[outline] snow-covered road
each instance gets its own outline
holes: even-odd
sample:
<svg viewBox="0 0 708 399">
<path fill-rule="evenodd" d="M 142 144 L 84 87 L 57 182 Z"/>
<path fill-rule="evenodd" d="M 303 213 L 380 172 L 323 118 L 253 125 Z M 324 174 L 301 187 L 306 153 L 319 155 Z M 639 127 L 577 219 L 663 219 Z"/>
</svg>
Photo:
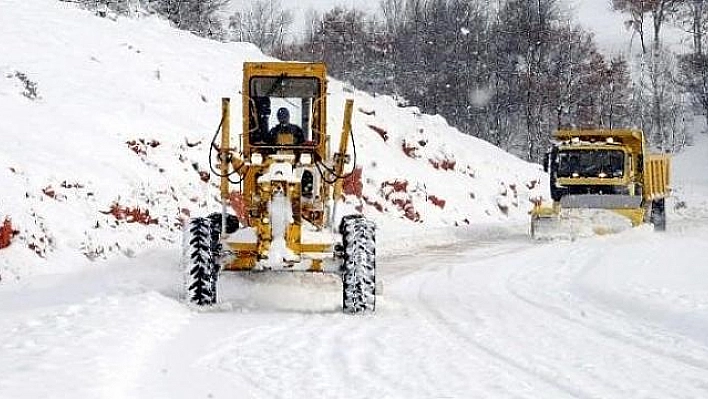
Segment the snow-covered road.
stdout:
<svg viewBox="0 0 708 399">
<path fill-rule="evenodd" d="M 708 397 L 708 297 L 704 263 L 699 255 L 708 252 L 708 228 L 684 225 L 661 236 L 644 227 L 623 234 L 568 242 L 535 243 L 520 235 L 483 241 L 473 234 L 469 240 L 414 256 L 399 255 L 381 258 L 378 265 L 385 286 L 376 315 L 353 317 L 340 314 L 340 282 L 325 276 L 226 276 L 222 281 L 223 301 L 215 310 L 199 311 L 185 307 L 178 300 L 180 278 L 175 251 L 154 252 L 95 269 L 62 276 L 36 277 L 26 284 L 7 287 L 0 292 L 0 398 L 72 397 L 139 398 L 196 398 L 200 397 L 289 398 L 321 397 L 334 398 L 699 398 Z"/>
</svg>

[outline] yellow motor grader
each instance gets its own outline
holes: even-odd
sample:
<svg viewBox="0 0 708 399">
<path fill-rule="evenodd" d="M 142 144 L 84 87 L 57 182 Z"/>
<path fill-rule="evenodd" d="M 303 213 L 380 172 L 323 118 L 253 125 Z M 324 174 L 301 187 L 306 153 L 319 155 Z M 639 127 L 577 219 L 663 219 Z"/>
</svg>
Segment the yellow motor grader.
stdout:
<svg viewBox="0 0 708 399">
<path fill-rule="evenodd" d="M 220 179 L 221 212 L 190 219 L 185 228 L 182 262 L 185 268 L 187 300 L 197 305 L 211 305 L 217 302 L 217 279 L 222 272 L 254 271 L 332 273 L 340 274 L 343 282 L 343 309 L 347 314 L 375 311 L 375 227 L 373 222 L 358 214 L 339 216 L 335 207 L 342 194 L 342 180 L 345 176 L 345 164 L 351 162 L 347 149 L 351 133 L 352 100 L 346 101 L 344 120 L 337 152 L 330 154 L 331 139 L 327 130 L 327 85 L 326 66 L 322 63 L 278 62 L 246 62 L 243 67 L 242 110 L 242 131 L 239 147 L 232 147 L 230 128 L 230 99 L 222 99 L 222 118 L 210 150 L 210 165 L 218 164 L 211 169 Z"/>
<path fill-rule="evenodd" d="M 544 170 L 549 173 L 552 204 L 537 203 L 532 211 L 531 222 L 531 235 L 536 238 L 575 237 L 586 235 L 614 233 L 644 223 L 652 223 L 658 232 L 666 229 L 665 200 L 669 195 L 670 158 L 664 154 L 650 154 L 642 131 L 631 129 L 588 130 L 587 129 L 557 130 L 554 135 L 555 140 L 544 160 Z"/>
</svg>

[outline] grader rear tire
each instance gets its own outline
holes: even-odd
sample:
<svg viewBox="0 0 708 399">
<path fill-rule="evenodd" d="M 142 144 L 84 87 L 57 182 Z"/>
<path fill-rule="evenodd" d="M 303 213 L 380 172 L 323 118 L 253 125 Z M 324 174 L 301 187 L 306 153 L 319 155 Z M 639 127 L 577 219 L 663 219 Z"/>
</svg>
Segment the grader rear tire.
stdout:
<svg viewBox="0 0 708 399">
<path fill-rule="evenodd" d="M 215 238 L 211 220 L 207 218 L 193 218 L 188 223 L 184 232 L 182 262 L 184 269 L 187 302 L 200 306 L 215 305 L 217 296 L 216 289 L 216 282 L 218 274 L 218 267 L 215 257 L 215 245 L 218 245 L 218 230 Z"/>
<path fill-rule="evenodd" d="M 351 314 L 357 314 L 375 311 L 376 292 L 375 231 L 374 223 L 358 215 L 344 217 L 340 225 L 340 232 L 343 236 L 344 261 L 342 274 L 343 290 L 343 312 Z"/>
</svg>

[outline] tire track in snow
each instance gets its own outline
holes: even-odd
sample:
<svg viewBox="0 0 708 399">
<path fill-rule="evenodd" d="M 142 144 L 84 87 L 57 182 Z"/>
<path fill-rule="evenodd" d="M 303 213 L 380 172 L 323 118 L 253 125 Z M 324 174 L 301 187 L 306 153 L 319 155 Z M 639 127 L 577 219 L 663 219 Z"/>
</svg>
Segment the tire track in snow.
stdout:
<svg viewBox="0 0 708 399">
<path fill-rule="evenodd" d="M 456 243 L 451 245 L 432 248 L 426 252 L 413 255 L 401 255 L 382 259 L 377 262 L 385 263 L 385 268 L 379 268 L 378 273 L 382 274 L 386 282 L 393 282 L 414 273 L 440 269 L 443 265 L 439 264 L 441 257 L 457 263 L 464 260 L 474 254 L 475 257 L 489 259 L 514 253 L 526 249 L 534 247 L 535 243 L 529 242 L 525 236 L 515 236 L 511 239 L 501 239 Z"/>
<path fill-rule="evenodd" d="M 625 335 L 615 330 L 604 328 L 600 326 L 591 324 L 580 318 L 570 316 L 571 312 L 565 311 L 560 307 L 548 305 L 520 293 L 518 288 L 513 287 L 518 284 L 519 276 L 532 274 L 524 271 L 525 272 L 518 272 L 510 278 L 508 286 L 510 293 L 520 300 L 555 316 L 593 331 L 608 338 L 620 341 L 624 344 L 631 345 L 637 348 L 659 356 L 665 357 L 708 372 L 708 362 L 698 358 L 674 352 L 670 352 L 659 347 L 643 343 L 631 336 Z M 589 269 L 596 267 L 602 256 L 597 253 L 588 256 L 589 260 L 583 265 L 585 265 L 581 273 L 587 273 Z M 615 313 L 607 310 L 602 311 L 597 304 L 592 304 L 598 312 L 605 318 L 614 318 L 616 323 L 621 320 L 617 318 Z M 532 273 L 534 276 L 542 274 L 538 272 L 544 267 L 539 267 Z M 657 327 L 645 325 L 650 331 L 656 331 Z M 675 339 L 674 342 L 684 340 Z M 591 304 L 587 301 L 582 304 Z M 587 314 L 588 310 L 582 310 Z M 633 329 L 633 327 L 627 327 L 627 329 Z M 590 251 L 583 251 L 586 253 Z"/>
<path fill-rule="evenodd" d="M 306 323 L 295 323 L 292 319 L 292 313 L 285 312 L 284 329 L 298 332 L 291 335 L 284 331 L 264 328 L 256 335 L 245 340 L 239 333 L 239 345 L 232 344 L 210 356 L 210 363 L 215 362 L 222 371 L 241 375 L 250 386 L 256 386 L 262 396 L 273 397 L 283 393 L 283 386 L 297 386 L 296 381 L 288 385 L 276 380 L 268 370 L 287 370 L 287 364 L 299 362 L 302 369 L 310 370 L 309 380 L 316 380 L 326 373 L 327 379 L 339 381 L 341 386 L 352 387 L 362 380 L 368 381 L 366 386 L 359 388 L 374 394 L 389 391 L 393 394 L 398 390 L 415 392 L 422 397 L 430 397 L 445 389 L 435 377 L 441 372 L 439 361 L 428 364 L 424 360 L 415 364 L 416 372 L 414 377 L 403 377 L 397 368 L 401 358 L 424 359 L 431 354 L 425 344 L 432 341 L 448 341 L 436 333 L 432 335 L 426 331 L 434 331 L 427 319 L 422 319 L 424 323 L 406 321 L 383 327 L 377 319 L 386 312 L 384 304 L 375 318 L 368 319 L 352 318 L 340 315 L 308 314 L 306 318 L 323 318 L 313 324 L 311 319 Z M 477 244 L 486 256 L 495 256 L 514 251 L 529 244 L 516 244 L 509 248 L 499 248 L 496 241 Z M 395 344 L 395 336 L 404 336 L 412 328 L 421 333 L 420 344 L 410 349 Z M 467 378 L 453 361 L 443 368 L 445 373 L 454 375 L 453 381 L 463 381 Z M 254 360 L 256 351 L 262 357 L 277 359 L 269 366 Z M 331 395 L 334 390 L 330 384 L 318 389 L 316 383 L 309 388 Z M 392 275 L 404 275 L 418 268 L 416 264 L 406 269 L 393 271 Z M 457 253 L 461 250 L 453 247 L 439 251 Z M 293 342 L 310 342 L 302 347 L 293 347 Z M 284 348 L 276 355 L 269 347 Z M 452 352 L 455 348 L 445 343 L 445 351 Z M 334 348 L 343 348 L 340 353 L 330 353 Z M 439 254 L 426 255 L 433 260 Z M 280 375 L 278 379 L 287 379 L 292 377 Z M 265 369 L 253 375 L 253 370 Z M 291 359 L 292 361 L 276 360 L 279 358 Z M 383 270 L 387 269 L 383 260 Z M 365 349 L 357 350 L 358 345 Z M 385 298 L 379 302 L 385 304 Z M 357 380 L 351 379 L 354 374 Z"/>
<path fill-rule="evenodd" d="M 413 287 L 417 281 L 425 280 L 410 297 L 418 296 L 419 308 L 428 311 L 431 326 L 438 326 L 442 337 L 449 336 L 461 347 L 474 346 L 487 355 L 551 384 L 573 397 L 624 397 L 636 395 L 645 386 L 653 387 L 653 393 L 662 392 L 659 397 L 695 397 L 695 390 L 705 389 L 705 383 L 700 383 L 700 374 L 688 371 L 693 377 L 683 377 L 684 369 L 672 367 L 661 359 L 658 364 L 650 364 L 653 358 L 631 349 L 628 356 L 649 361 L 650 372 L 642 371 L 644 364 L 622 357 L 627 347 L 607 337 L 597 337 L 594 331 L 588 336 L 586 329 L 564 320 L 560 323 L 537 308 L 514 297 L 507 285 L 517 268 L 504 259 L 491 265 L 485 270 L 464 277 L 482 280 L 471 287 L 458 282 L 460 272 L 473 266 L 454 264 L 445 269 L 441 266 L 429 268 L 430 276 L 410 275 Z M 553 281 L 556 275 L 549 275 L 547 270 L 530 265 L 532 270 L 517 271 L 529 276 L 541 275 L 529 281 L 536 288 L 544 287 L 544 280 Z M 522 259 L 545 254 L 545 246 L 533 252 L 510 256 L 509 259 Z M 648 379 L 660 375 L 667 387 L 655 386 Z M 490 325 L 486 326 L 465 324 L 459 320 L 473 320 L 480 325 L 480 318 Z M 431 279 L 448 279 L 437 287 L 432 287 Z M 690 383 L 694 390 L 684 388 L 673 380 Z M 478 304 L 483 307 L 482 311 L 462 312 L 468 308 L 477 308 Z M 543 349 L 545 353 L 534 353 L 534 345 Z M 478 266 L 487 264 L 489 260 L 473 262 Z M 531 347 L 519 346 L 518 342 L 529 342 Z M 478 285 L 480 294 L 469 295 Z M 579 353 L 572 347 L 580 343 Z M 427 317 L 424 311 L 419 313 L 421 318 Z M 605 368 L 598 369 L 594 363 L 598 363 Z M 670 368 L 665 373 L 661 365 Z M 558 386 L 558 381 L 569 381 Z M 622 374 L 631 381 L 625 382 Z M 619 355 L 619 365 L 614 363 Z M 616 352 L 605 347 L 617 348 Z M 522 266 L 529 262 L 521 261 Z"/>
<path fill-rule="evenodd" d="M 376 396 L 382 391 L 395 389 L 397 381 L 393 378 L 384 378 L 373 366 L 377 360 L 371 342 L 380 326 L 366 326 L 372 321 L 365 318 L 349 318 L 344 315 L 290 312 L 259 312 L 232 318 L 227 315 L 220 315 L 234 322 L 239 319 L 238 324 L 255 325 L 259 327 L 220 337 L 213 346 L 213 350 L 199 360 L 200 367 L 206 369 L 216 369 L 226 376 L 236 376 L 248 386 L 251 393 L 248 397 L 268 398 L 299 397 L 362 398 Z M 278 325 L 269 325 L 268 320 L 279 319 Z"/>
<path fill-rule="evenodd" d="M 374 317 L 354 318 L 340 314 L 277 312 L 280 330 L 271 329 L 263 322 L 274 318 L 272 314 L 260 312 L 244 316 L 253 318 L 248 324 L 261 325 L 259 333 L 246 339 L 239 338 L 240 344 L 232 344 L 212 356 L 210 362 L 217 365 L 226 373 L 241 374 L 248 373 L 248 384 L 252 386 L 255 381 L 268 388 L 261 395 L 269 398 L 275 395 L 288 396 L 287 387 L 294 388 L 291 397 L 309 396 L 315 392 L 324 397 L 399 397 L 403 396 L 424 398 L 435 397 L 459 397 L 462 393 L 483 396 L 488 393 L 476 381 L 471 381 L 465 366 L 474 368 L 487 380 L 500 379 L 494 374 L 504 374 L 502 368 L 490 369 L 486 361 L 478 361 L 479 353 L 472 356 L 461 353 L 456 341 L 452 342 L 431 324 L 431 319 L 418 317 L 413 309 L 396 309 L 394 304 L 388 306 L 386 296 L 380 299 L 379 311 Z M 301 379 L 288 370 L 288 365 L 297 363 L 303 371 L 308 369 L 310 373 Z M 272 365 L 259 364 L 263 358 L 274 359 Z M 508 251 L 495 248 L 488 251 L 497 253 Z M 295 388 L 306 382 L 310 385 L 305 388 Z M 382 261 L 382 268 L 386 270 L 386 263 Z M 232 338 L 225 338 L 223 342 L 230 342 Z M 499 384 L 498 390 L 502 390 L 504 384 Z M 298 342 L 306 343 L 297 348 Z"/>
<path fill-rule="evenodd" d="M 0 369 L 0 391 L 12 398 L 33 397 L 99 397 L 103 396 L 122 397 L 132 397 L 131 392 L 135 391 L 145 366 L 146 357 L 189 321 L 189 313 L 170 300 L 154 292 L 146 292 L 138 294 L 113 294 L 88 298 L 72 305 L 61 305 L 46 309 L 23 321 L 12 319 L 13 323 L 7 326 L 0 323 Z"/>
<path fill-rule="evenodd" d="M 473 349 L 471 355 L 476 357 L 481 356 L 489 358 L 496 363 L 495 367 L 502 370 L 510 368 L 520 372 L 544 384 L 560 393 L 567 395 L 572 398 L 579 398 L 583 399 L 600 398 L 597 396 L 590 396 L 584 392 L 567 385 L 560 383 L 551 377 L 531 368 L 496 350 L 489 346 L 484 344 L 473 338 L 469 331 L 465 331 L 459 327 L 459 319 L 454 317 L 451 319 L 442 312 L 439 307 L 431 306 L 421 306 L 426 312 L 429 318 L 435 320 L 429 325 L 434 326 L 439 330 L 439 334 L 446 339 L 451 339 L 457 342 L 456 346 L 468 350 Z M 425 296 L 424 286 L 422 286 L 419 295 L 421 303 L 435 303 Z M 544 391 L 546 395 L 549 392 Z M 539 397 L 531 395 L 530 397 Z M 552 397 L 558 397 L 556 394 Z"/>
<path fill-rule="evenodd" d="M 418 288 L 417 301 L 421 306 L 417 307 L 420 319 L 425 320 L 425 327 L 434 330 L 437 338 L 451 343 L 451 345 L 461 351 L 469 353 L 469 358 L 491 358 L 497 364 L 493 367 L 501 373 L 509 366 L 557 390 L 575 398 L 592 398 L 577 389 L 561 384 L 531 369 L 493 349 L 469 338 L 465 332 L 456 327 L 458 321 L 447 320 L 434 304 L 441 305 L 434 300 L 427 297 L 426 291 L 429 281 L 425 278 Z M 399 269 L 390 274 L 394 280 L 414 276 L 420 279 L 420 274 L 440 272 L 444 267 L 449 278 L 455 264 L 459 264 L 472 254 L 478 257 L 488 259 L 500 257 L 536 247 L 535 243 L 528 240 L 524 235 L 522 240 L 489 240 L 471 243 L 472 248 L 464 246 L 470 243 L 460 243 L 445 247 L 435 249 L 433 253 L 425 253 L 423 258 L 430 261 L 423 266 L 417 265 L 415 269 L 411 267 L 412 261 L 397 259 L 402 263 L 410 263 L 409 267 Z M 453 266 L 442 266 L 441 258 L 453 261 Z M 460 367 L 454 364 L 451 370 L 456 370 Z M 507 390 L 504 394 L 513 394 Z M 489 392 L 481 392 L 483 396 Z M 474 348 L 469 348 L 470 343 Z M 459 376 L 464 379 L 463 375 Z"/>
<path fill-rule="evenodd" d="M 249 328 L 216 340 L 213 349 L 209 350 L 206 354 L 199 357 L 195 362 L 203 369 L 214 369 L 231 378 L 237 378 L 248 385 L 248 391 L 244 392 L 245 387 L 240 387 L 240 392 L 248 397 L 278 399 L 282 393 L 260 378 L 261 374 L 254 374 L 254 370 L 259 370 L 263 367 L 268 368 L 262 364 L 251 364 L 252 359 L 248 355 L 247 348 L 253 347 L 264 338 L 262 326 L 261 328 Z M 280 326 L 268 331 L 272 334 L 282 334 L 288 331 L 286 327 Z M 244 357 L 249 363 L 244 364 Z"/>
<path fill-rule="evenodd" d="M 668 350 L 640 341 L 641 335 L 627 335 L 625 331 L 636 331 L 637 327 L 625 325 L 626 321 L 612 312 L 602 311 L 598 307 L 582 309 L 583 318 L 571 316 L 574 312 L 568 307 L 576 304 L 544 293 L 549 292 L 563 292 L 569 299 L 572 294 L 563 288 L 562 281 L 570 285 L 569 277 L 573 277 L 572 270 L 580 265 L 586 268 L 598 264 L 603 256 L 601 251 L 593 251 L 587 247 L 588 243 L 583 242 L 581 247 L 573 246 L 574 251 L 564 264 L 569 266 L 559 270 L 545 281 L 538 281 L 538 276 L 548 276 L 549 266 L 541 263 L 530 269 L 518 270 L 510 275 L 506 285 L 509 292 L 516 299 L 542 312 L 556 320 L 555 325 L 559 321 L 589 331 L 592 335 L 586 335 L 589 342 L 594 342 L 599 338 L 610 341 L 611 345 L 618 348 L 617 353 L 634 353 L 633 358 L 640 358 L 644 374 L 664 378 L 669 385 L 676 384 L 675 388 L 686 388 L 674 381 L 674 377 L 685 382 L 693 382 L 692 386 L 699 390 L 706 388 L 700 376 L 708 373 L 708 364 L 698 358 Z M 663 390 L 668 397 L 675 397 L 680 389 L 675 390 L 665 387 L 659 387 L 655 385 L 654 390 Z M 590 324 L 587 313 L 592 313 L 595 320 L 603 320 L 602 324 Z M 656 327 L 644 325 L 643 327 L 655 334 L 649 338 L 656 338 Z M 628 365 L 627 369 L 631 369 L 631 364 L 637 360 L 619 359 Z M 605 326 L 622 325 L 621 329 L 612 329 Z M 587 301 L 581 301 L 582 306 L 595 305 Z M 521 293 L 521 285 L 526 289 L 526 294 Z M 539 291 L 537 287 L 544 287 L 544 291 Z M 642 376 L 632 376 L 636 379 Z M 689 399 L 694 394 L 688 394 Z M 674 370 L 673 377 L 670 370 Z M 677 363 L 681 370 L 676 368 Z"/>
</svg>

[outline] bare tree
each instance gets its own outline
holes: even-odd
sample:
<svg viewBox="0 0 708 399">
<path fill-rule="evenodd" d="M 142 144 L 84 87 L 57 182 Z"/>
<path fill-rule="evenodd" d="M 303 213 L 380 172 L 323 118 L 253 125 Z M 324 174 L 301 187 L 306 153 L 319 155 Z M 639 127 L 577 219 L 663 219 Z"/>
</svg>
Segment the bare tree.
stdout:
<svg viewBox="0 0 708 399">
<path fill-rule="evenodd" d="M 627 61 L 619 56 L 607 62 L 602 55 L 595 50 L 590 50 L 589 64 L 582 65 L 582 84 L 577 85 L 580 99 L 577 103 L 578 113 L 577 119 L 579 126 L 591 128 L 625 128 L 633 125 L 630 108 L 631 102 L 630 78 Z"/>
<path fill-rule="evenodd" d="M 680 17 L 689 27 L 687 32 L 692 35 L 693 53 L 700 55 L 704 54 L 703 48 L 706 35 L 706 31 L 708 28 L 708 0 L 688 0 L 684 5 Z"/>
<path fill-rule="evenodd" d="M 682 126 L 672 125 L 667 125 L 667 121 L 676 121 L 680 119 L 668 117 L 679 104 L 669 104 L 665 102 L 671 100 L 682 101 L 673 94 L 669 95 L 670 90 L 675 87 L 676 81 L 670 82 L 661 81 L 664 79 L 675 79 L 675 74 L 667 68 L 672 64 L 669 54 L 663 49 L 661 31 L 667 20 L 678 12 L 680 6 L 691 0 L 613 0 L 613 4 L 616 10 L 629 13 L 630 17 L 628 25 L 641 35 L 642 47 L 642 63 L 641 70 L 643 79 L 646 69 L 648 69 L 649 81 L 648 88 L 650 97 L 649 124 L 642 127 L 650 129 L 650 136 L 654 144 L 663 151 L 670 151 L 675 147 L 673 138 L 677 129 L 682 130 Z M 646 47 L 644 25 L 647 15 L 651 16 L 653 36 L 650 49 Z"/>
<path fill-rule="evenodd" d="M 399 26 L 401 25 L 405 16 L 405 0 L 380 0 L 379 7 L 384 19 L 386 31 L 395 35 Z"/>
<path fill-rule="evenodd" d="M 557 26 L 562 19 L 558 9 L 556 0 L 509 0 L 504 5 L 499 16 L 501 37 L 497 40 L 505 42 L 500 50 L 510 65 L 509 69 L 515 73 L 517 90 L 515 94 L 517 103 L 521 106 L 524 125 L 520 127 L 526 135 L 524 155 L 530 160 L 540 160 L 548 144 L 551 131 L 555 121 L 557 102 L 553 99 L 557 94 L 557 89 L 551 82 L 551 70 L 553 66 L 553 54 L 557 52 L 558 34 Z"/>
<path fill-rule="evenodd" d="M 216 39 L 221 39 L 223 32 L 222 24 L 219 15 L 226 7 L 231 0 L 148 0 L 148 6 L 171 21 L 177 28 L 189 31 L 200 36 Z"/>
<path fill-rule="evenodd" d="M 704 47 L 706 39 L 706 30 L 708 30 L 708 0 L 690 0 L 681 11 L 679 18 L 682 23 L 688 28 L 687 31 L 692 37 L 692 52 L 681 56 L 680 58 L 681 78 L 684 86 L 691 97 L 692 104 L 699 114 L 703 115 L 708 123 L 708 55 L 705 54 Z"/>
<path fill-rule="evenodd" d="M 325 60 L 332 75 L 367 91 L 397 95 L 399 103 L 414 105 L 427 113 L 440 114 L 460 129 L 531 160 L 540 160 L 550 140 L 550 133 L 559 126 L 611 126 L 627 123 L 629 90 L 625 62 L 606 62 L 594 46 L 592 36 L 575 25 L 559 11 L 558 0 L 382 0 L 380 4 L 384 17 L 378 24 L 359 10 L 336 7 L 324 13 L 312 16 L 303 43 L 296 46 L 297 60 Z"/>
<path fill-rule="evenodd" d="M 608 128 L 625 127 L 630 126 L 632 123 L 630 108 L 630 94 L 629 90 L 631 82 L 627 61 L 621 57 L 616 57 L 610 61 L 610 65 L 603 71 L 601 88 L 602 94 L 600 102 L 602 109 L 601 113 L 602 117 L 601 121 L 601 125 Z"/>
<path fill-rule="evenodd" d="M 150 0 L 59 0 L 63 2 L 70 2 L 79 4 L 83 7 L 90 10 L 95 10 L 99 16 L 105 17 L 107 12 L 111 11 L 117 14 L 122 15 L 137 16 L 151 12 L 149 5 Z"/>
<path fill-rule="evenodd" d="M 142 14 L 149 14 L 156 13 L 167 19 L 177 28 L 189 31 L 197 35 L 218 40 L 222 40 L 223 28 L 219 14 L 223 11 L 231 0 L 59 0 L 61 1 L 77 3 L 88 9 L 97 11 L 98 15 L 105 16 L 109 11 L 122 15 L 138 16 Z"/>
<path fill-rule="evenodd" d="M 229 28 L 232 32 L 232 36 L 235 40 L 253 43 L 265 53 L 274 56 L 283 56 L 285 49 L 290 29 L 294 21 L 293 11 L 283 8 L 281 0 L 253 0 L 243 9 L 233 14 L 229 19 Z"/>
<path fill-rule="evenodd" d="M 395 59 L 392 40 L 393 35 L 381 21 L 376 21 L 359 9 L 336 6 L 322 14 L 314 13 L 308 18 L 309 22 L 304 41 L 294 49 L 295 58 L 303 60 L 325 61 L 332 76 L 345 81 L 360 89 L 375 93 L 396 94 L 394 74 Z"/>
</svg>

